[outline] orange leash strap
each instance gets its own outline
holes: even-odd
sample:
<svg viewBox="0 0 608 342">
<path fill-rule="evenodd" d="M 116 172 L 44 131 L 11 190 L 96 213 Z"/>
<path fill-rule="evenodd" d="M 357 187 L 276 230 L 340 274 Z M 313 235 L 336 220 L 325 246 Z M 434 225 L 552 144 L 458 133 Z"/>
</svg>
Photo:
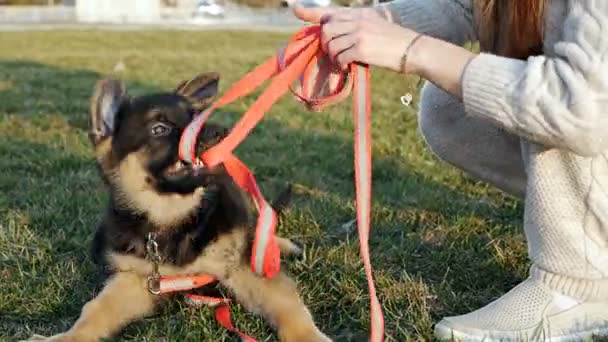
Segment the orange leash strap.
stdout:
<svg viewBox="0 0 608 342">
<path fill-rule="evenodd" d="M 192 306 L 200 306 L 205 305 L 214 309 L 215 314 L 215 318 L 223 327 L 239 336 L 243 342 L 256 342 L 256 340 L 236 329 L 232 323 L 229 304 L 232 301 L 228 298 L 219 298 L 208 296 L 197 295 L 189 293 L 184 293 L 187 303 Z M 160 294 L 185 291 L 201 287 L 209 284 L 215 281 L 215 277 L 204 274 L 193 276 L 169 276 L 161 277 L 159 281 L 160 285 Z"/>
<path fill-rule="evenodd" d="M 204 275 L 190 276 L 169 276 L 161 277 L 159 281 L 160 286 L 159 291 L 160 294 L 189 290 L 207 285 L 215 280 L 215 278 L 211 276 L 203 274 Z"/>
<path fill-rule="evenodd" d="M 234 327 L 231 317 L 229 304 L 231 301 L 227 298 L 219 298 L 189 294 L 185 294 L 186 297 L 191 305 L 195 306 L 206 305 L 214 308 L 215 318 L 225 329 L 239 336 L 242 342 L 256 342 L 255 339 L 243 333 Z"/>
<path fill-rule="evenodd" d="M 269 59 L 239 80 L 220 98 L 193 121 L 185 131 L 180 142 L 180 158 L 185 161 L 210 167 L 223 163 L 237 184 L 251 195 L 259 213 L 251 261 L 253 271 L 270 278 L 280 270 L 280 253 L 274 237 L 276 222 L 276 214 L 264 199 L 251 172 L 232 152 L 241 143 L 277 100 L 290 90 L 294 96 L 311 110 L 319 111 L 326 107 L 340 102 L 353 92 L 353 106 L 355 125 L 355 159 L 354 163 L 357 200 L 357 220 L 360 243 L 360 252 L 362 257 L 370 295 L 371 317 L 371 342 L 384 341 L 384 318 L 374 285 L 368 245 L 370 227 L 371 195 L 371 153 L 370 120 L 371 107 L 370 90 L 370 75 L 368 65 L 351 64 L 346 72 L 335 68 L 320 46 L 320 26 L 316 25 L 302 29 L 294 34 L 276 56 Z M 196 140 L 205 122 L 216 108 L 232 102 L 252 92 L 269 79 L 271 83 L 233 128 L 230 134 L 215 146 L 204 152 L 198 158 L 195 154 Z M 297 88 L 293 88 L 293 83 L 297 83 Z"/>
</svg>

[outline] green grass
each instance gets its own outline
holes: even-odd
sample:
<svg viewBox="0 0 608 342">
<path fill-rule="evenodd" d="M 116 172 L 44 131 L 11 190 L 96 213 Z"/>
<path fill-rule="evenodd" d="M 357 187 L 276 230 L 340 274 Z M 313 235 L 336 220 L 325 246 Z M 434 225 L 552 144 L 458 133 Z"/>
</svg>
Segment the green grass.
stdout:
<svg viewBox="0 0 608 342">
<path fill-rule="evenodd" d="M 180 81 L 202 71 L 215 70 L 223 75 L 221 91 L 275 52 L 288 36 L 284 34 L 225 32 L 133 32 L 59 31 L 39 33 L 2 33 L 0 44 L 0 301 L 0 335 L 9 341 L 35 334 L 54 334 L 67 328 L 78 317 L 81 307 L 98 289 L 95 270 L 88 256 L 88 245 L 106 195 L 96 174 L 86 135 L 88 98 L 97 79 L 111 72 L 120 60 L 126 66 L 123 76 L 132 94 L 171 88 Z M 486 185 L 473 182 L 457 170 L 436 159 L 425 146 L 417 130 L 416 105 L 406 109 L 398 99 L 407 92 L 416 92 L 416 81 L 372 69 L 374 170 L 373 229 L 370 244 L 378 293 L 385 313 L 387 341 L 432 340 L 432 325 L 443 316 L 468 312 L 504 293 L 525 276 L 528 265 L 521 229 L 522 205 Z M 278 232 L 305 243 L 305 257 L 284 266 L 294 276 L 320 327 L 338 341 L 364 341 L 368 333 L 369 313 L 367 287 L 360 257 L 356 229 L 344 225 L 355 217 L 354 209 L 352 120 L 350 100 L 322 113 L 310 113 L 288 95 L 276 104 L 237 152 L 256 173 L 264 193 L 271 199 L 288 180 L 297 186 L 293 204 Z M 130 325 L 117 340 L 209 341 L 236 340 L 215 322 L 208 309 L 193 310 L 177 303 L 155 316 Z M 234 306 L 235 324 L 261 341 L 276 340 L 263 320 Z M 256 99 L 252 95 L 214 115 L 225 123 L 233 122 Z"/>
</svg>

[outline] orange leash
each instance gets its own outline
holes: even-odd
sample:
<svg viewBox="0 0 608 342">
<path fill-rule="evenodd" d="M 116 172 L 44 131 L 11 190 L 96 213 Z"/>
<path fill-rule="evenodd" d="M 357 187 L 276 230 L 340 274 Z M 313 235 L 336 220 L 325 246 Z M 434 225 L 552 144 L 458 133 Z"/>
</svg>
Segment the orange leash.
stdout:
<svg viewBox="0 0 608 342">
<path fill-rule="evenodd" d="M 351 64 L 346 72 L 335 68 L 320 46 L 320 26 L 316 25 L 302 29 L 294 34 L 276 56 L 270 58 L 238 81 L 224 94 L 190 124 L 182 136 L 180 144 L 180 159 L 195 164 L 201 164 L 205 167 L 212 167 L 222 163 L 237 185 L 241 187 L 251 195 L 259 213 L 251 261 L 252 268 L 255 273 L 271 278 L 280 270 L 280 252 L 275 239 L 276 214 L 264 198 L 251 171 L 234 155 L 234 151 L 277 100 L 290 90 L 294 96 L 311 110 L 319 111 L 344 99 L 352 92 L 355 127 L 355 159 L 354 163 L 357 200 L 357 220 L 361 252 L 370 295 L 371 317 L 371 342 L 384 341 L 384 318 L 374 285 L 368 245 L 370 226 L 372 166 L 371 161 L 370 115 L 371 111 L 370 86 L 370 73 L 367 65 Z M 215 109 L 232 102 L 250 93 L 262 85 L 268 79 L 271 83 L 233 128 L 230 134 L 215 146 L 196 157 L 195 150 L 197 138 L 204 124 Z M 229 329 L 236 332 L 232 325 L 222 324 Z M 223 315 L 229 311 L 224 308 Z"/>
<path fill-rule="evenodd" d="M 243 342 L 256 342 L 256 340 L 236 329 L 232 323 L 229 306 L 231 300 L 228 298 L 218 298 L 209 296 L 205 296 L 186 293 L 185 296 L 188 304 L 192 306 L 200 306 L 205 305 L 214 309 L 215 313 L 215 319 L 226 329 L 238 335 Z M 203 274 L 194 276 L 166 276 L 159 279 L 160 288 L 157 294 L 163 294 L 190 290 L 204 286 L 216 281 L 216 278 L 209 275 Z"/>
</svg>

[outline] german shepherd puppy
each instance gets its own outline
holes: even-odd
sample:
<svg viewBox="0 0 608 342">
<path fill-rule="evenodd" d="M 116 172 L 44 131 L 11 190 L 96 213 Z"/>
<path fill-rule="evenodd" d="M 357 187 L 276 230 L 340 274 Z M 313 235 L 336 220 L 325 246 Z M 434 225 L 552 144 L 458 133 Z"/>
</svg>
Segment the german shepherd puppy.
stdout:
<svg viewBox="0 0 608 342">
<path fill-rule="evenodd" d="M 222 165 L 212 168 L 198 168 L 179 161 L 178 148 L 182 132 L 201 108 L 209 104 L 218 92 L 219 76 L 215 73 L 204 73 L 180 84 L 171 92 L 134 97 L 127 95 L 124 85 L 115 79 L 105 79 L 98 82 L 91 100 L 89 138 L 94 148 L 98 168 L 109 193 L 109 202 L 93 240 L 93 259 L 109 269 L 109 277 L 100 293 L 83 307 L 80 317 L 68 331 L 50 338 L 35 336 L 30 340 L 94 342 L 115 335 L 131 322 L 152 314 L 158 305 L 173 297 L 169 295 L 155 295 L 148 291 L 147 277 L 153 273 L 153 264 L 146 256 L 146 241 L 149 233 L 154 233 L 162 261 L 158 271 L 162 276 L 206 274 L 212 275 L 247 309 L 263 316 L 277 331 L 281 341 L 331 341 L 316 326 L 312 316 L 298 294 L 294 283 L 283 271 L 270 280 L 251 272 L 250 258 L 255 229 L 255 217 L 247 196 L 232 180 Z M 220 126 L 206 123 L 197 143 L 197 154 L 220 141 L 228 132 Z M 283 254 L 299 253 L 299 247 L 288 239 L 277 238 Z"/>
</svg>

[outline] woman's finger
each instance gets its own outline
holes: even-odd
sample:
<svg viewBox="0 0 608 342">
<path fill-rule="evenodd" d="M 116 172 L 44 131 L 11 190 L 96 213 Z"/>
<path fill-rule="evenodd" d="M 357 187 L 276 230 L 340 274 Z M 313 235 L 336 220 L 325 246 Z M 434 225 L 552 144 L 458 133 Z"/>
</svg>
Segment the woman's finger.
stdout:
<svg viewBox="0 0 608 342">
<path fill-rule="evenodd" d="M 358 25 L 357 21 L 330 21 L 322 26 L 321 35 L 321 42 L 323 51 L 328 52 L 328 44 L 332 41 L 344 35 L 347 35 L 355 31 Z"/>
<path fill-rule="evenodd" d="M 311 8 L 299 7 L 295 6 L 293 11 L 295 16 L 301 20 L 315 24 L 318 24 L 323 16 L 334 13 L 340 11 L 340 8 L 329 7 L 325 8 Z"/>
<path fill-rule="evenodd" d="M 298 7 L 294 7 L 294 13 L 299 19 L 316 24 L 320 23 L 323 24 L 332 21 L 345 21 L 361 19 L 367 17 L 366 12 L 370 12 L 370 9 L 366 8 L 361 9 L 357 8 L 358 9 L 339 7 L 313 8 Z"/>
<path fill-rule="evenodd" d="M 324 17 L 327 18 L 327 22 L 336 21 L 349 21 L 358 20 L 363 18 L 363 11 L 360 9 L 342 8 L 329 13 L 325 13 L 321 19 L 322 21 Z"/>
<path fill-rule="evenodd" d="M 329 42 L 327 48 L 327 52 L 330 58 L 334 63 L 339 64 L 343 69 L 345 65 L 341 65 L 338 61 L 339 56 L 347 50 L 353 47 L 356 43 L 356 36 L 352 34 L 345 34 L 335 38 Z"/>
<path fill-rule="evenodd" d="M 348 49 L 339 54 L 336 59 L 336 63 L 339 65 L 342 70 L 346 70 L 348 67 L 348 65 L 354 62 L 358 62 L 359 60 L 358 54 L 356 50 L 357 48 L 357 44 L 353 45 Z"/>
<path fill-rule="evenodd" d="M 337 63 L 343 70 L 347 68 L 349 64 L 355 62 L 370 63 L 366 59 L 368 58 L 364 52 L 366 43 L 356 34 L 351 34 L 348 38 L 349 47 L 336 56 L 335 63 Z"/>
</svg>

